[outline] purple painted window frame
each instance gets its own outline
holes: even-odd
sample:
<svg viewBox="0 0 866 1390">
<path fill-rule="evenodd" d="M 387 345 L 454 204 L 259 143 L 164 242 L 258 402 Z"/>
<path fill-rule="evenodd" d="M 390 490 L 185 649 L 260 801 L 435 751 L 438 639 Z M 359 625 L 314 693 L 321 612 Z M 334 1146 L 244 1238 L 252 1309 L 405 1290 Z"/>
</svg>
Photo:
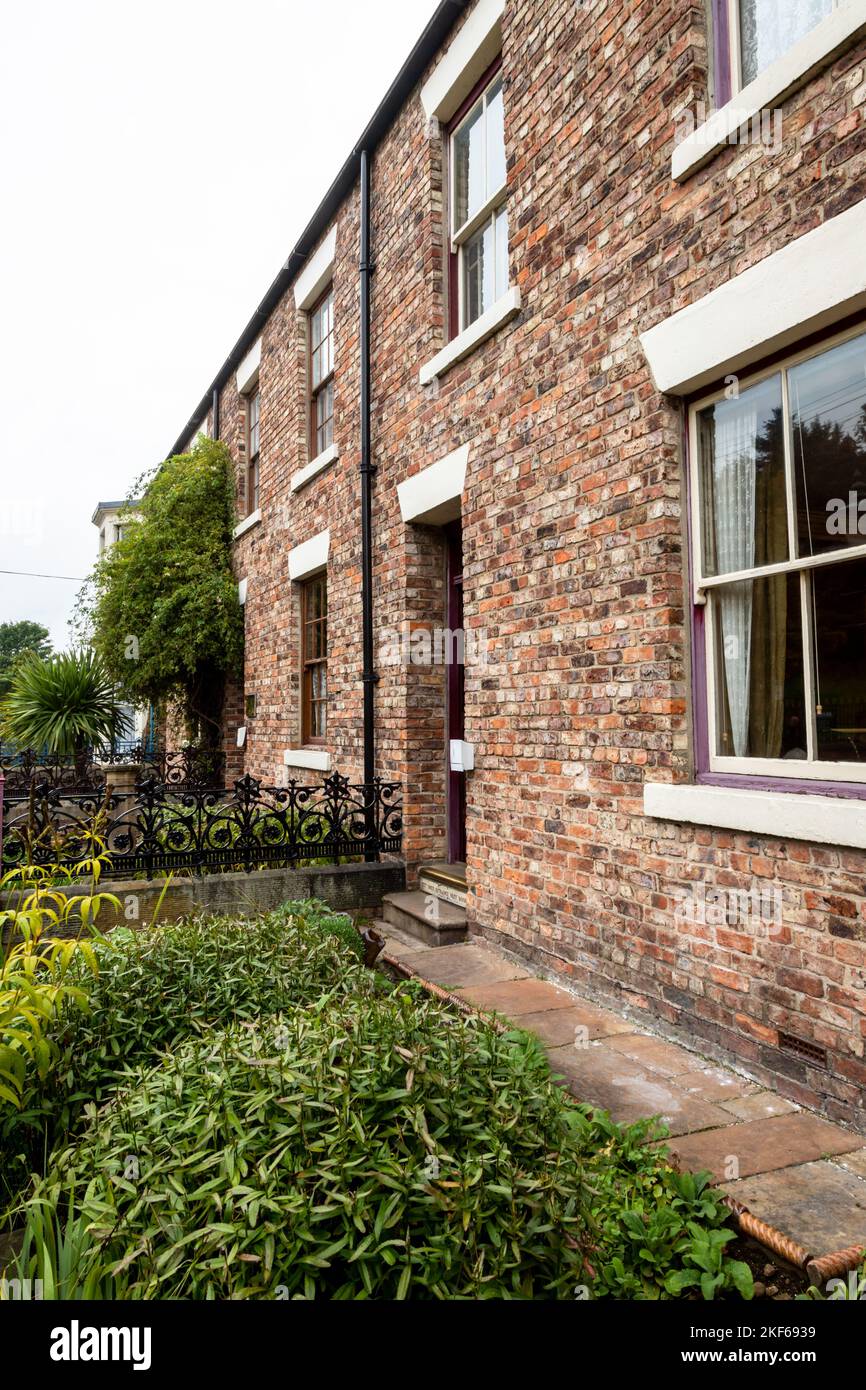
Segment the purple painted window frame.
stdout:
<svg viewBox="0 0 866 1390">
<path fill-rule="evenodd" d="M 714 102 L 716 108 L 725 106 L 733 97 L 732 84 L 730 34 L 730 16 L 728 0 L 711 0 L 711 9 L 713 33 L 714 81 Z"/>
<path fill-rule="evenodd" d="M 693 534 L 691 446 L 689 423 L 691 411 L 696 402 L 725 387 L 722 380 L 685 399 L 683 405 L 683 422 L 688 553 L 686 569 L 687 599 L 691 612 L 691 692 L 695 758 L 695 780 L 696 784 L 741 789 L 762 790 L 793 794 L 810 794 L 866 801 L 866 784 L 742 773 L 715 773 L 710 770 L 710 740 L 708 720 L 708 679 L 706 653 L 706 608 L 694 602 L 694 548 L 700 539 Z M 866 323 L 859 315 L 807 336 L 802 341 L 749 366 L 749 374 L 757 373 L 850 327 Z"/>
</svg>

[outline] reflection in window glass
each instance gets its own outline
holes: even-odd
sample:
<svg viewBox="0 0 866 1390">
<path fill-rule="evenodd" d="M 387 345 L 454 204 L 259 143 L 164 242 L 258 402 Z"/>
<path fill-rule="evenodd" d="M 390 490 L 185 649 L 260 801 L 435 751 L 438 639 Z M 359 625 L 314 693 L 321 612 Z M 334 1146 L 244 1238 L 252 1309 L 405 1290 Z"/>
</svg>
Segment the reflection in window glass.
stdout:
<svg viewBox="0 0 866 1390">
<path fill-rule="evenodd" d="M 712 591 L 716 644 L 716 671 L 717 753 L 724 757 L 784 758 L 795 761 L 807 758 L 807 736 L 800 592 L 800 577 L 794 573 L 784 573 L 755 580 L 735 582 Z"/>
<path fill-rule="evenodd" d="M 862 762 L 866 774 L 866 562 L 860 560 L 820 567 L 811 571 L 808 577 L 813 613 L 815 648 L 818 757 L 830 761 Z"/>
<path fill-rule="evenodd" d="M 463 257 L 464 279 L 464 322 L 469 325 L 494 304 L 507 288 L 508 266 L 508 236 L 507 213 L 502 209 L 466 242 Z"/>
<path fill-rule="evenodd" d="M 789 391 L 792 420 L 792 446 L 797 499 L 797 526 L 799 555 L 810 555 L 866 543 L 866 336 L 856 337 L 789 370 Z"/>
<path fill-rule="evenodd" d="M 781 377 L 775 376 L 745 391 L 738 398 L 721 400 L 699 412 L 698 427 L 704 573 L 708 575 L 730 574 L 788 558 L 787 508 L 783 438 Z"/>
<path fill-rule="evenodd" d="M 455 205 L 454 230 L 459 229 L 482 205 L 486 198 L 484 160 L 484 115 L 483 100 L 479 102 L 455 134 L 453 147 L 454 167 L 454 191 Z"/>
</svg>

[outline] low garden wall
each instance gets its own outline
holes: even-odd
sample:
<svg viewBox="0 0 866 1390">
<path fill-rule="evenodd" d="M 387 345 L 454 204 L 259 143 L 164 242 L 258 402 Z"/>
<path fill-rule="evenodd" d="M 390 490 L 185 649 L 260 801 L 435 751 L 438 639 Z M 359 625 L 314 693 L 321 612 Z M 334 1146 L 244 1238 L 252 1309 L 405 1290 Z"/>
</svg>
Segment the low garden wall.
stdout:
<svg viewBox="0 0 866 1390">
<path fill-rule="evenodd" d="M 201 912 L 248 916 L 273 909 L 288 900 L 320 899 L 336 910 L 351 914 L 378 909 L 385 894 L 405 888 L 405 866 L 397 861 L 290 869 L 281 868 L 174 878 L 166 890 L 164 881 L 135 879 L 119 880 L 104 878 L 100 890 L 115 895 L 121 902 L 120 913 L 109 903 L 104 905 L 97 922 L 102 931 L 117 925 L 149 925 L 152 920 L 167 922 Z M 90 893 L 89 884 L 62 886 L 61 891 L 71 898 Z M 17 905 L 19 893 L 0 894 L 0 909 Z"/>
</svg>

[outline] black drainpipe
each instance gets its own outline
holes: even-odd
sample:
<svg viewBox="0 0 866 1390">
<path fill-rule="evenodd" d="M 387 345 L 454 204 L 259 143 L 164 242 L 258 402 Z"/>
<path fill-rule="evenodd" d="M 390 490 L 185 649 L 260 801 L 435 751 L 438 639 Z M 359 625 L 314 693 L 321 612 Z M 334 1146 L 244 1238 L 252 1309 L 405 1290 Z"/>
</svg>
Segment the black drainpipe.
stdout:
<svg viewBox="0 0 866 1390">
<path fill-rule="evenodd" d="M 374 689 L 378 679 L 374 665 L 372 538 L 372 481 L 375 470 L 371 457 L 370 285 L 373 268 L 370 258 L 370 171 L 368 150 L 362 149 L 360 155 L 360 401 L 361 421 L 361 577 L 362 587 L 363 695 L 364 783 L 372 784 L 375 774 L 374 716 Z"/>
</svg>

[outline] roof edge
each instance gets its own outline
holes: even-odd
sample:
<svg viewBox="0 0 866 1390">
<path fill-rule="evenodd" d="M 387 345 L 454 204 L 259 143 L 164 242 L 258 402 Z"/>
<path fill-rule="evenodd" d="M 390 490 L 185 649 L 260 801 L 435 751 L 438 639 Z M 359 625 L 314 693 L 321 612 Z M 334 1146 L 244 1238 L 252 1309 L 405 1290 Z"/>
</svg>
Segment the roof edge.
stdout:
<svg viewBox="0 0 866 1390">
<path fill-rule="evenodd" d="M 192 433 L 210 409 L 214 392 L 222 387 L 241 361 L 282 297 L 291 286 L 308 257 L 328 228 L 358 179 L 358 160 L 362 150 L 373 151 L 378 147 L 411 92 L 462 14 L 470 7 L 472 0 L 440 0 L 439 4 L 312 217 L 303 231 L 199 403 L 166 457 L 183 452 Z"/>
</svg>

